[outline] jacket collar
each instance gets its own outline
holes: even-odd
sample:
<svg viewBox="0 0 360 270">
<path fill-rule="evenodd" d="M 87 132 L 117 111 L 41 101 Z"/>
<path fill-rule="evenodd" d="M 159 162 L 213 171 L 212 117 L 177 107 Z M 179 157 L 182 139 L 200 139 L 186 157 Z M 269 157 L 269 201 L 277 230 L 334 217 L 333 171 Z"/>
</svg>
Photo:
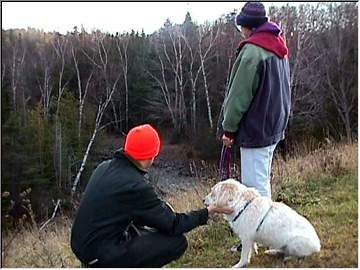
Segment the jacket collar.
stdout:
<svg viewBox="0 0 360 270">
<path fill-rule="evenodd" d="M 127 154 L 125 152 L 123 148 L 117 150 L 114 155 L 114 158 L 121 159 L 125 159 L 129 161 L 132 165 L 136 167 L 141 173 L 145 174 L 149 172 L 147 169 L 142 168 L 139 162 Z"/>
</svg>

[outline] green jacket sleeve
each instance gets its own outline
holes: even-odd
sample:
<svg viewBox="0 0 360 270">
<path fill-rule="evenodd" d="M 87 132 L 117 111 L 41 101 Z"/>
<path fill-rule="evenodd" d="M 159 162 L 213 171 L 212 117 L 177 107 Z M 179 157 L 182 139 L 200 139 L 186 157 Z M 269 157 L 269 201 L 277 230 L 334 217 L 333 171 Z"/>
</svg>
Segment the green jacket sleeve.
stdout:
<svg viewBox="0 0 360 270">
<path fill-rule="evenodd" d="M 258 87 L 259 81 L 259 75 L 257 71 L 258 65 L 261 60 L 259 56 L 259 52 L 257 47 L 251 44 L 247 44 L 242 49 L 233 66 L 230 78 L 229 93 L 225 101 L 223 127 L 224 131 L 235 132 L 239 129 L 239 124 L 244 114 L 248 109 Z"/>
</svg>

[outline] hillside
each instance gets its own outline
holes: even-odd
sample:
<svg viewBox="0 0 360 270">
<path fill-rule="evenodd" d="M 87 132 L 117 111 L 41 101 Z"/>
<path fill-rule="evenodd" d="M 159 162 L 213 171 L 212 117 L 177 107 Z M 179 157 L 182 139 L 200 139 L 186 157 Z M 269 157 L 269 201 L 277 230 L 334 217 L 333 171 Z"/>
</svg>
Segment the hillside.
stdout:
<svg viewBox="0 0 360 270">
<path fill-rule="evenodd" d="M 273 198 L 278 201 L 282 201 L 295 209 L 301 214 L 307 217 L 317 230 L 322 244 L 321 253 L 305 259 L 295 259 L 283 264 L 282 258 L 276 258 L 263 255 L 264 248 L 260 248 L 259 254 L 252 257 L 251 267 L 357 267 L 358 261 L 358 210 L 357 195 L 358 190 L 357 171 L 357 144 L 344 145 L 340 144 L 335 146 L 331 145 L 304 155 L 299 155 L 286 161 L 276 157 L 274 161 L 273 174 Z M 80 263 L 71 252 L 69 245 L 69 236 L 71 220 L 61 217 L 41 232 L 35 226 L 28 228 L 21 228 L 16 232 L 4 236 L 2 240 L 2 259 L 4 267 L 79 267 Z M 229 267 L 235 264 L 241 255 L 230 252 L 230 247 L 238 241 L 237 237 L 232 233 L 229 227 L 220 217 L 215 217 L 208 225 L 196 229 L 188 234 L 189 247 L 185 254 L 177 261 L 172 263 L 167 267 Z M 178 212 L 187 211 L 202 207 L 202 199 L 216 179 L 213 172 L 209 171 L 208 181 L 201 181 L 186 190 L 180 190 L 175 194 L 170 195 L 167 199 Z"/>
</svg>

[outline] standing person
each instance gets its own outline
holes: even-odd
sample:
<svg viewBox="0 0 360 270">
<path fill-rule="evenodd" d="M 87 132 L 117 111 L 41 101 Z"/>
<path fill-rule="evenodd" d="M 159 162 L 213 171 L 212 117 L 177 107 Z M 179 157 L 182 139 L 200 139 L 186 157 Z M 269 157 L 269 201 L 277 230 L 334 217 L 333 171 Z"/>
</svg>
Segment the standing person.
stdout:
<svg viewBox="0 0 360 270">
<path fill-rule="evenodd" d="M 207 223 L 208 216 L 217 213 L 231 213 L 233 209 L 209 207 L 187 213 L 176 213 L 164 202 L 157 197 L 152 186 L 145 182 L 144 177 L 160 150 L 160 139 L 156 130 L 147 124 L 132 128 L 127 135 L 124 148 L 116 152 L 113 158 L 100 164 L 92 174 L 83 196 L 72 227 L 71 238 L 71 248 L 80 261 L 87 267 L 160 267 L 180 257 L 185 251 L 187 247 L 187 241 L 184 233 Z M 152 228 L 152 230 L 144 230 L 145 225 Z"/>
<path fill-rule="evenodd" d="M 288 49 L 277 24 L 268 21 L 263 3 L 257 2 L 246 2 L 236 19 L 236 23 L 240 28 L 246 39 L 240 43 L 237 58 L 232 68 L 229 83 L 229 93 L 225 100 L 224 113 L 224 118 L 222 125 L 224 132 L 222 139 L 225 146 L 230 147 L 234 144 L 240 147 L 241 159 L 241 176 L 243 184 L 257 189 L 261 195 L 271 197 L 270 173 L 273 154 L 277 143 L 284 138 L 289 116 L 291 102 L 290 87 L 290 73 L 287 55 Z"/>
</svg>

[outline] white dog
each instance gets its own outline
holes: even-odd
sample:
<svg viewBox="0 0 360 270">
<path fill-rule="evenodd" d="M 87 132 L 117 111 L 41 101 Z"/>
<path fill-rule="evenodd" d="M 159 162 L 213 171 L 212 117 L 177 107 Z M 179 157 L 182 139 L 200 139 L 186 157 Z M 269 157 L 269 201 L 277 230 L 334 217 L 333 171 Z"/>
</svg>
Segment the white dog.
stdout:
<svg viewBox="0 0 360 270">
<path fill-rule="evenodd" d="M 250 263 L 251 253 L 253 249 L 257 254 L 256 242 L 272 249 L 266 251 L 267 255 L 284 254 L 286 259 L 292 256 L 300 257 L 304 257 L 320 251 L 321 246 L 319 238 L 314 228 L 308 220 L 283 203 L 274 202 L 269 198 L 263 197 L 253 188 L 248 188 L 233 178 L 217 183 L 211 190 L 210 194 L 205 197 L 205 205 L 215 205 L 221 207 L 230 207 L 234 209 L 234 213 L 223 216 L 229 223 L 234 232 L 241 238 L 242 248 L 240 261 L 233 267 L 244 267 Z"/>
</svg>

